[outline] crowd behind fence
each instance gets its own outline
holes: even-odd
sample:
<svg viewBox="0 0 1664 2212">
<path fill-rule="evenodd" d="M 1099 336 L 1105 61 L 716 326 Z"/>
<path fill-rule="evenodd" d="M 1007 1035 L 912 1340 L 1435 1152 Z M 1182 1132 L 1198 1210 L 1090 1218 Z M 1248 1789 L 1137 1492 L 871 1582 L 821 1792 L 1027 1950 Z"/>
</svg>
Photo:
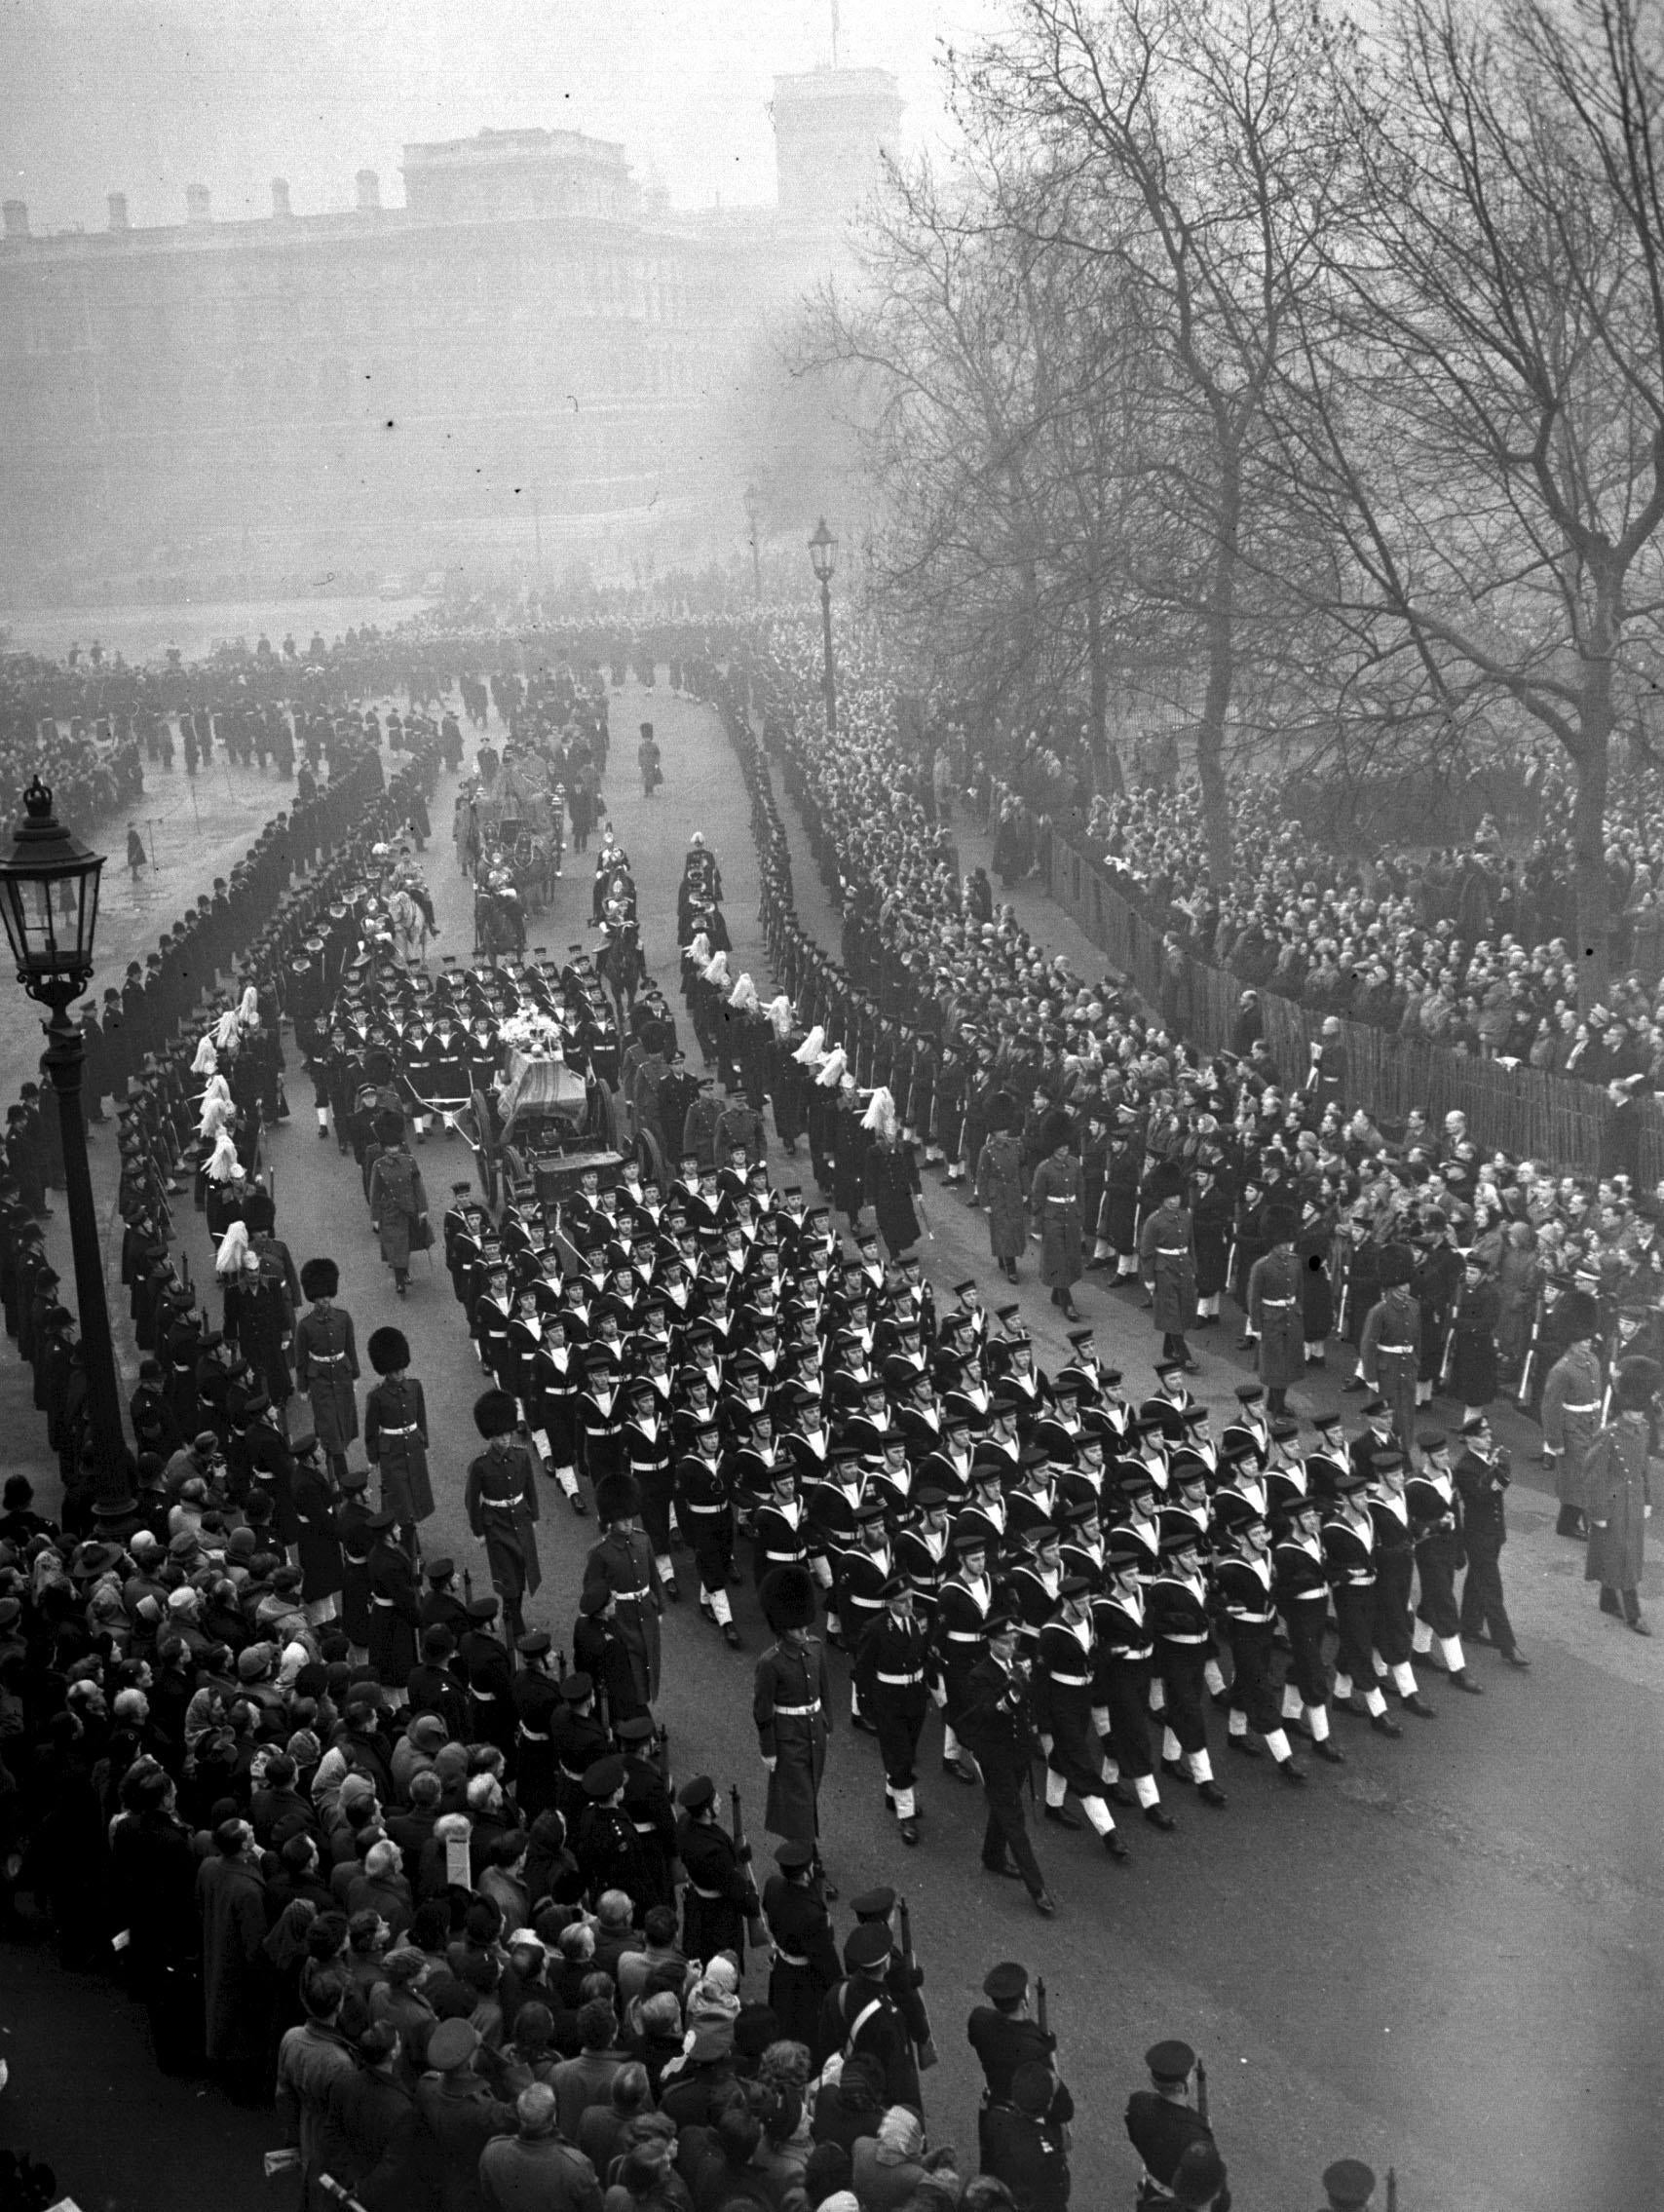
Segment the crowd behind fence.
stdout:
<svg viewBox="0 0 1664 2212">
<path fill-rule="evenodd" d="M 1423 1040 L 1404 1040 L 1389 1030 L 1342 1019 L 1342 1032 L 1347 1057 L 1346 1104 L 1361 1108 L 1390 1132 L 1418 1106 L 1436 1124 L 1451 1110 L 1461 1110 L 1482 1149 L 1549 1163 L 1560 1171 L 1592 1174 L 1606 1169 L 1622 1148 L 1612 1143 L 1615 1108 L 1600 1087 L 1532 1069 L 1465 1055 Z M 1049 893 L 1153 1008 L 1163 1002 L 1163 932 L 1117 888 L 1111 871 L 1054 829 L 1049 840 Z M 1179 1032 L 1209 1052 L 1228 1049 L 1244 986 L 1237 977 L 1190 954 L 1175 1011 Z M 1283 1081 L 1297 1087 L 1304 1081 L 1325 1014 L 1260 988 L 1265 1033 Z M 1639 1173 L 1645 1189 L 1664 1179 L 1664 1103 L 1648 1095 L 1639 1105 Z"/>
</svg>

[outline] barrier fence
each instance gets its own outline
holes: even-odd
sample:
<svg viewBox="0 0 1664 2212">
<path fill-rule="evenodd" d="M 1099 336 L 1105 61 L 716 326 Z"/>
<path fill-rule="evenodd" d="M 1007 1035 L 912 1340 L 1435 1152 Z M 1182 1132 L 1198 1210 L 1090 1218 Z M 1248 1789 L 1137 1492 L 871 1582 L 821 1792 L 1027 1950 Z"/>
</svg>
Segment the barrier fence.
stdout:
<svg viewBox="0 0 1664 2212">
<path fill-rule="evenodd" d="M 1390 1130 L 1419 1106 L 1436 1125 L 1449 1111 L 1461 1110 L 1480 1148 L 1543 1161 L 1563 1171 L 1593 1174 L 1626 1164 L 1648 1191 L 1664 1176 L 1664 1104 L 1647 1094 L 1634 1111 L 1639 1129 L 1627 1139 L 1603 1088 L 1523 1066 L 1513 1068 L 1341 1017 L 1347 1065 L 1343 1098 Z M 1108 869 L 1053 829 L 1050 846 L 1050 895 L 1153 1007 L 1165 1010 L 1171 1000 L 1176 1029 L 1208 1052 L 1227 1049 L 1244 986 L 1237 977 L 1188 953 L 1185 976 L 1176 991 L 1163 974 L 1162 932 L 1117 889 Z M 1284 1083 L 1297 1088 L 1304 1082 L 1325 1014 L 1259 987 L 1265 1033 Z"/>
</svg>

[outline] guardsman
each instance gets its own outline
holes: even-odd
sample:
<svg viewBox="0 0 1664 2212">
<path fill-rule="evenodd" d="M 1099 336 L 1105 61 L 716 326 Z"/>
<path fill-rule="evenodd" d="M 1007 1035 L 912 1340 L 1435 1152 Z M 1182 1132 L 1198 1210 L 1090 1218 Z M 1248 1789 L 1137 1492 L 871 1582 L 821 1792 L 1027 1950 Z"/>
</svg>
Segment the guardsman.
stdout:
<svg viewBox="0 0 1664 2212">
<path fill-rule="evenodd" d="M 1186 1339 L 1195 1317 L 1195 1255 L 1191 1215 L 1185 1201 L 1181 1170 L 1171 1170 L 1178 1183 L 1163 1177 L 1163 1194 L 1145 1221 L 1138 1237 L 1141 1273 L 1152 1299 L 1153 1325 L 1161 1332 L 1163 1358 L 1180 1361 L 1186 1374 L 1200 1372 Z"/>
<path fill-rule="evenodd" d="M 651 1711 L 660 1690 L 662 1589 L 653 1545 L 639 1524 L 640 1491 L 632 1475 L 622 1473 L 603 1478 L 595 1488 L 596 1515 L 604 1534 L 586 1558 L 585 1587 L 604 1587 L 617 1607 L 617 1628 L 629 1656 L 638 1704 Z"/>
<path fill-rule="evenodd" d="M 758 1594 L 775 1640 L 757 1661 L 754 1678 L 753 1717 L 761 1757 L 770 1777 L 764 1825 L 769 1833 L 814 1846 L 818 1869 L 818 1800 L 832 1725 L 829 1677 L 823 1645 L 809 1632 L 815 1616 L 814 1584 L 806 1568 L 790 1566 L 771 1571 Z M 823 1882 L 823 1894 L 836 1895 Z"/>
<path fill-rule="evenodd" d="M 364 1416 L 365 1452 L 379 1468 L 382 1508 L 392 1512 L 407 1551 L 418 1556 L 418 1525 L 433 1515 L 435 1505 L 427 1462 L 428 1429 L 423 1385 L 408 1376 L 411 1355 L 408 1341 L 400 1330 L 384 1326 L 372 1331 L 366 1349 L 371 1365 L 380 1380 L 367 1395 Z"/>
<path fill-rule="evenodd" d="M 533 1454 L 516 1440 L 517 1411 L 512 1395 L 493 1389 L 480 1394 L 473 1407 L 474 1424 L 487 1448 L 469 1465 L 464 1505 L 473 1537 L 484 1544 L 493 1585 L 501 1599 L 511 1634 L 517 1639 L 525 1630 L 524 1602 L 541 1584 L 541 1571 L 536 1537 L 539 1504 L 532 1471 Z"/>
<path fill-rule="evenodd" d="M 360 1433 L 354 1386 L 359 1374 L 352 1317 L 333 1304 L 339 1288 L 339 1268 L 331 1258 L 318 1257 L 305 1262 L 300 1276 L 302 1295 L 311 1303 L 295 1324 L 293 1339 L 295 1389 L 309 1396 L 314 1430 L 338 1484 L 345 1470 L 347 1449 Z"/>
</svg>

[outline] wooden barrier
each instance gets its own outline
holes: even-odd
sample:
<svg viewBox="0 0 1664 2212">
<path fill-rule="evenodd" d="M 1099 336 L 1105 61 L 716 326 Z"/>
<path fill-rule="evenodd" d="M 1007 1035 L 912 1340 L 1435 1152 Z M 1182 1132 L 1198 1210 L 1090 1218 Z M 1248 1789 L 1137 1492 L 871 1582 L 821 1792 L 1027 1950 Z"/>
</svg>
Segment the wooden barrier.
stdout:
<svg viewBox="0 0 1664 2212">
<path fill-rule="evenodd" d="M 1342 1017 L 1342 1037 L 1348 1062 L 1343 1096 L 1348 1110 L 1362 1106 L 1377 1123 L 1394 1131 L 1418 1106 L 1436 1128 L 1448 1112 L 1460 1110 L 1480 1150 L 1544 1161 L 1563 1172 L 1597 1173 L 1611 1158 L 1612 1106 L 1602 1087 L 1529 1068 L 1513 1068 Z M 1114 873 L 1053 830 L 1049 886 L 1051 896 L 1153 1008 L 1166 1009 L 1174 994 L 1163 995 L 1162 933 L 1116 886 Z M 1227 1049 L 1244 986 L 1237 977 L 1188 953 L 1174 1011 L 1179 1031 L 1207 1053 Z M 1325 1014 L 1260 988 L 1265 1033 L 1283 1084 L 1294 1089 L 1304 1084 Z M 1664 1178 L 1664 1103 L 1649 1094 L 1639 1106 L 1639 1181 L 1645 1191 Z"/>
</svg>

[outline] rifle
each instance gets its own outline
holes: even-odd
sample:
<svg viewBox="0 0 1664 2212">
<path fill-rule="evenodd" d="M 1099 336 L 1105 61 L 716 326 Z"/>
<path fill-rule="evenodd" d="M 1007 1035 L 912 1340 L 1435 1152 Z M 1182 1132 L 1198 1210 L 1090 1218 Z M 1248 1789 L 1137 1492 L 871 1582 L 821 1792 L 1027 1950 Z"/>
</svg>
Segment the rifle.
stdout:
<svg viewBox="0 0 1664 2212">
<path fill-rule="evenodd" d="M 656 1749 L 656 1763 L 661 1780 L 668 1791 L 670 1786 L 671 1776 L 668 1748 L 668 1728 L 661 1723 Z"/>
<path fill-rule="evenodd" d="M 1397 2212 L 1397 2189 L 1395 2168 L 1389 2166 L 1386 2182 L 1385 2212 Z"/>
<path fill-rule="evenodd" d="M 1352 1265 L 1351 1248 L 1348 1243 L 1343 1249 L 1343 1265 L 1342 1271 L 1342 1287 L 1337 1316 L 1336 1334 L 1344 1340 L 1349 1308 L 1352 1283 Z"/>
<path fill-rule="evenodd" d="M 1046 1985 L 1043 1977 L 1038 1977 L 1036 1984 L 1036 2018 L 1042 2035 L 1049 2033 Z"/>
<path fill-rule="evenodd" d="M 472 1606 L 473 1602 L 473 1581 L 471 1568 L 465 1566 L 463 1576 L 465 1599 L 465 1605 Z"/>
<path fill-rule="evenodd" d="M 1453 1306 L 1440 1370 L 1440 1387 L 1442 1391 L 1449 1381 L 1454 1361 L 1455 1343 L 1463 1301 L 1463 1294 L 1459 1289 Z"/>
<path fill-rule="evenodd" d="M 1196 2114 L 1204 2126 L 1209 2124 L 1208 2093 L 1207 2077 L 1205 2066 L 1198 2057 L 1195 2069 L 1196 2090 Z"/>
<path fill-rule="evenodd" d="M 731 1833 L 736 1851 L 743 1862 L 749 1863 L 750 1849 L 746 1841 L 742 1818 L 740 1791 L 737 1783 L 731 1786 Z M 760 1913 L 754 1880 L 750 1897 L 747 1902 L 747 1937 L 753 1948 L 762 1949 L 770 1940 L 768 1925 Z"/>
<path fill-rule="evenodd" d="M 908 1979 L 916 1989 L 919 1978 L 912 1939 L 909 1908 L 904 1897 L 899 1902 L 900 1941 L 900 1956 Z M 920 2008 L 925 2032 L 917 2046 L 917 2062 L 921 2074 L 938 2062 L 938 2054 L 934 2044 L 927 2009 L 921 1998 Z"/>
<path fill-rule="evenodd" d="M 1527 1410 L 1531 1404 L 1532 1375 L 1538 1354 L 1544 1313 L 1544 1291 L 1539 1287 L 1533 1309 L 1532 1323 L 1526 1355 L 1514 1403 L 1519 1410 Z"/>
</svg>

